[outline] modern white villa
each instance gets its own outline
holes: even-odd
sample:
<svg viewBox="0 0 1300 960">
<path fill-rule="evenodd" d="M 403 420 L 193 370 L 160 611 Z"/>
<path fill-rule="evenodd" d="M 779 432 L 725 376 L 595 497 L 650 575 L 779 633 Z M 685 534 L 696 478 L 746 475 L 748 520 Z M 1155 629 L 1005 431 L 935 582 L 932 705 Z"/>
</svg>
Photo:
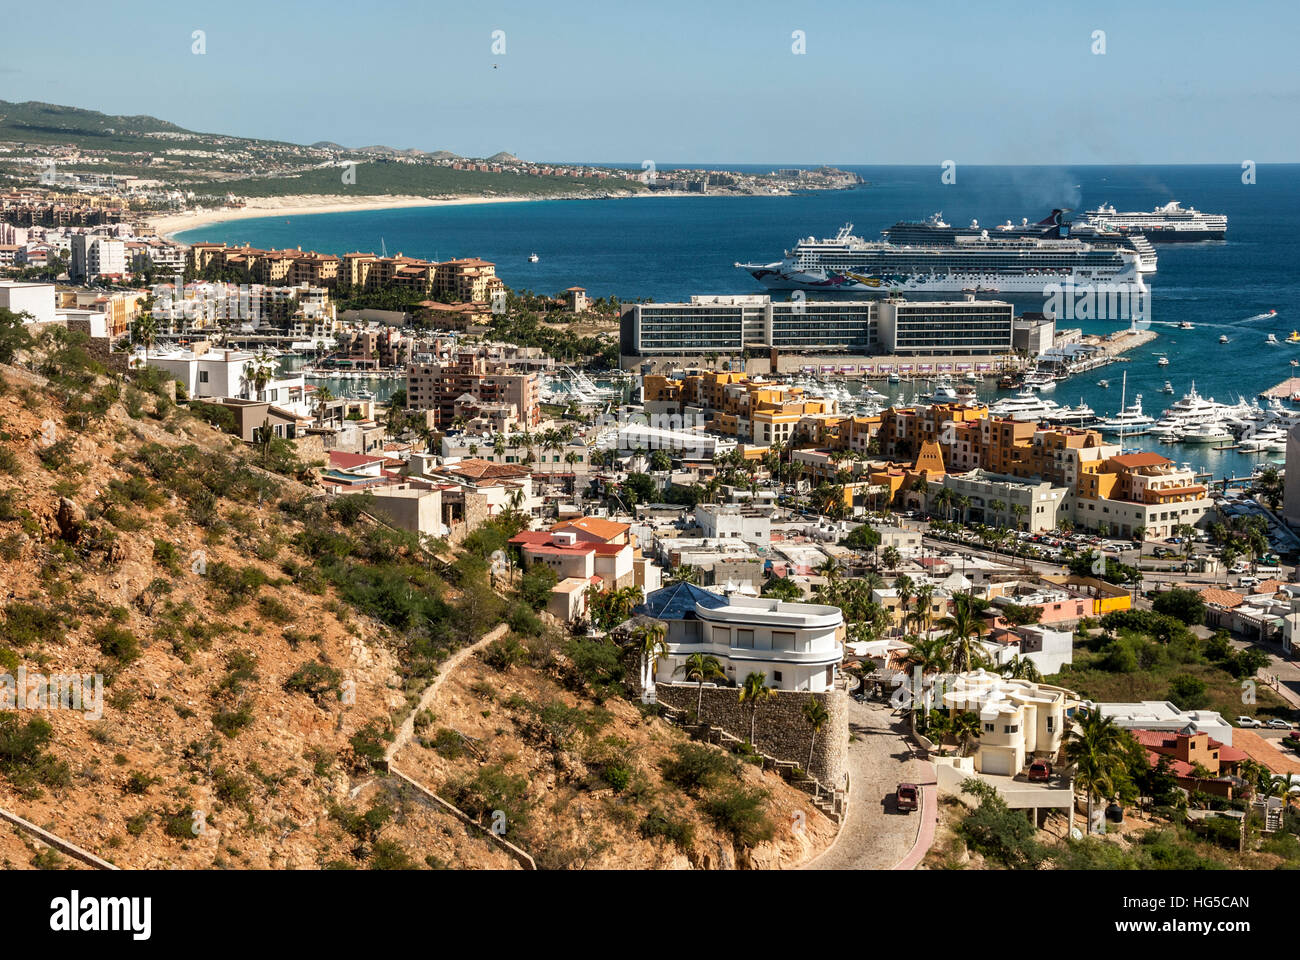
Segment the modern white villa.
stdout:
<svg viewBox="0 0 1300 960">
<path fill-rule="evenodd" d="M 844 620 L 839 607 L 738 596 L 726 597 L 683 581 L 651 593 L 636 612 L 666 622 L 669 655 L 658 660 L 655 682 L 681 681 L 683 674 L 676 669 L 693 653 L 715 656 L 721 663 L 729 681 L 740 684 L 750 672 L 764 673 L 769 687 L 785 691 L 822 692 L 832 688 L 843 658 Z"/>
<path fill-rule="evenodd" d="M 971 711 L 980 715 L 980 731 L 974 769 L 981 774 L 1008 776 L 1019 774 L 1033 756 L 1055 757 L 1062 746 L 1067 718 L 1067 700 L 1073 705 L 1076 695 L 1062 687 L 1016 679 L 1008 679 L 980 670 L 955 676 L 943 696 L 944 705 L 953 713 Z"/>
</svg>

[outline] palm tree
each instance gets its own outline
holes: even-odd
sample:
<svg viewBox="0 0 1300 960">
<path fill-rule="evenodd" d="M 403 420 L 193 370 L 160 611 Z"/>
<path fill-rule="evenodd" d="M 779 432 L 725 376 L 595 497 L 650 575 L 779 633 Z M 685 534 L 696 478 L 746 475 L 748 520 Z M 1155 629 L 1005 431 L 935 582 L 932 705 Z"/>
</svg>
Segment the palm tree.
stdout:
<svg viewBox="0 0 1300 960">
<path fill-rule="evenodd" d="M 887 570 L 896 570 L 902 561 L 901 552 L 892 545 L 881 551 L 881 560 Z"/>
<path fill-rule="evenodd" d="M 905 633 L 910 618 L 909 607 L 915 588 L 914 582 L 908 575 L 899 575 L 893 584 L 899 600 L 899 606 L 902 617 L 902 626 Z"/>
<path fill-rule="evenodd" d="M 1282 801 L 1280 826 L 1285 830 L 1285 819 L 1290 800 L 1292 788 L 1297 784 L 1296 774 L 1291 773 L 1273 776 L 1270 782 L 1268 796 L 1272 796 L 1275 791 Z"/>
<path fill-rule="evenodd" d="M 1075 781 L 1087 792 L 1089 829 L 1091 831 L 1095 819 L 1094 806 L 1115 794 L 1117 774 L 1125 765 L 1124 734 L 1112 718 L 1103 716 L 1099 710 L 1082 709 L 1076 714 L 1075 723 L 1065 744 L 1065 756 L 1076 768 Z"/>
<path fill-rule="evenodd" d="M 956 501 L 956 496 L 951 488 L 944 487 L 935 495 L 932 501 L 932 506 L 937 509 L 942 510 L 946 515 L 948 520 L 952 521 L 952 509 Z"/>
<path fill-rule="evenodd" d="M 832 557 L 828 556 L 814 569 L 817 574 L 826 578 L 828 582 L 833 584 L 839 574 L 839 565 L 837 560 Z"/>
<path fill-rule="evenodd" d="M 950 721 L 949 732 L 957 743 L 962 757 L 968 756 L 972 745 L 978 740 L 981 729 L 979 715 L 972 711 L 961 711 L 952 716 Z"/>
<path fill-rule="evenodd" d="M 143 313 L 131 324 L 130 335 L 131 342 L 143 346 L 146 352 L 154 346 L 157 337 L 158 327 L 156 320 L 150 313 Z"/>
<path fill-rule="evenodd" d="M 670 651 L 666 639 L 667 625 L 659 622 L 642 624 L 632 632 L 632 641 L 641 658 L 642 684 L 645 689 L 652 690 L 654 686 L 654 679 L 658 659 L 668 655 Z"/>
<path fill-rule="evenodd" d="M 687 681 L 696 682 L 698 686 L 696 715 L 697 719 L 701 716 L 702 708 L 702 697 L 703 685 L 713 679 L 726 680 L 726 674 L 720 661 L 715 657 L 696 652 L 688 656 L 684 662 L 674 669 L 674 673 L 682 672 Z"/>
<path fill-rule="evenodd" d="M 495 459 L 500 460 L 503 458 L 507 448 L 506 440 L 502 434 L 498 432 L 494 439 L 492 448 Z"/>
<path fill-rule="evenodd" d="M 700 578 L 700 572 L 698 568 L 690 564 L 680 564 L 673 572 L 669 579 L 672 582 L 693 584 L 698 585 Z"/>
<path fill-rule="evenodd" d="M 1042 676 L 1040 671 L 1034 662 L 1026 657 L 1016 655 L 1002 667 L 1002 676 L 1011 679 L 1021 679 L 1033 682 L 1041 681 Z"/>
<path fill-rule="evenodd" d="M 758 705 L 775 695 L 773 689 L 766 685 L 766 674 L 761 672 L 751 672 L 746 677 L 739 690 L 739 702 L 743 705 L 748 703 L 750 712 L 750 720 L 749 743 L 753 746 L 755 737 L 756 713 Z"/>
<path fill-rule="evenodd" d="M 945 631 L 944 641 L 947 645 L 953 668 L 959 672 L 966 672 L 974 669 L 986 659 L 978 642 L 984 626 L 982 616 L 984 602 L 968 593 L 959 593 L 952 595 L 950 614 L 939 619 L 936 626 Z"/>
<path fill-rule="evenodd" d="M 1016 528 L 1020 529 L 1024 517 L 1027 512 L 1025 505 L 1018 503 L 1011 505 L 1011 509 L 1016 521 Z"/>
<path fill-rule="evenodd" d="M 802 712 L 804 719 L 813 727 L 810 738 L 809 759 L 805 770 L 811 769 L 817 734 L 821 732 L 830 718 L 829 712 L 821 700 L 810 696 L 803 704 Z"/>
<path fill-rule="evenodd" d="M 335 395 L 324 385 L 316 387 L 315 396 L 317 403 L 316 417 L 318 422 L 323 422 L 324 413 L 329 402 L 335 399 Z"/>
<path fill-rule="evenodd" d="M 935 586 L 927 583 L 917 588 L 915 600 L 915 614 L 917 621 L 917 626 L 921 628 L 923 633 L 928 634 L 932 621 Z"/>
</svg>

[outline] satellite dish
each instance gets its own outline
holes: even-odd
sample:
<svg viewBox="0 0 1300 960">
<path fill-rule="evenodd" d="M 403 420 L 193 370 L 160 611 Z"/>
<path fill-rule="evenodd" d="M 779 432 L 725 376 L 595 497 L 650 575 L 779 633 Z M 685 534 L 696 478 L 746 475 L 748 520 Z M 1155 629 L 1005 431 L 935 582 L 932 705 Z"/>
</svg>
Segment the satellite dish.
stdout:
<svg viewBox="0 0 1300 960">
<path fill-rule="evenodd" d="M 1081 840 L 1083 836 L 1082 832 L 1076 827 L 1072 827 L 1070 831 L 1070 838 L 1076 841 Z"/>
</svg>

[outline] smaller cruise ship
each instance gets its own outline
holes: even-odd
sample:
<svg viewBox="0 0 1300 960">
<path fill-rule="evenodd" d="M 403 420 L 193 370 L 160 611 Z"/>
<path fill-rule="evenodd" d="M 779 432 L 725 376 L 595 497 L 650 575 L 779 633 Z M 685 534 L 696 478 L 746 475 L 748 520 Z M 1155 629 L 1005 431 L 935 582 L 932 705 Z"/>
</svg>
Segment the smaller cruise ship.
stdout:
<svg viewBox="0 0 1300 960">
<path fill-rule="evenodd" d="M 1093 210 L 1086 211 L 1082 220 L 1099 228 L 1107 228 L 1127 234 L 1134 233 L 1140 234 L 1153 243 L 1184 242 L 1225 239 L 1227 227 L 1227 216 L 1222 214 L 1206 214 L 1191 208 L 1183 208 L 1177 200 L 1156 207 L 1152 212 L 1118 212 L 1113 205 L 1104 204 Z"/>
</svg>

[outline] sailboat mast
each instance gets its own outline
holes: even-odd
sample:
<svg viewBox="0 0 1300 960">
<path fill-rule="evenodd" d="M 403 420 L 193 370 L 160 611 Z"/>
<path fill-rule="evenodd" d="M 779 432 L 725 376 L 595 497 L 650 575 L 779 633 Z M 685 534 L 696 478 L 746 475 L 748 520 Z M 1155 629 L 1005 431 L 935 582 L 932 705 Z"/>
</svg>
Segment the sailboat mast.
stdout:
<svg viewBox="0 0 1300 960">
<path fill-rule="evenodd" d="M 1126 385 L 1127 371 L 1124 370 L 1122 377 L 1121 408 L 1119 430 L 1119 443 L 1121 447 L 1121 453 L 1123 452 L 1124 424 L 1124 418 L 1126 410 Z"/>
</svg>

